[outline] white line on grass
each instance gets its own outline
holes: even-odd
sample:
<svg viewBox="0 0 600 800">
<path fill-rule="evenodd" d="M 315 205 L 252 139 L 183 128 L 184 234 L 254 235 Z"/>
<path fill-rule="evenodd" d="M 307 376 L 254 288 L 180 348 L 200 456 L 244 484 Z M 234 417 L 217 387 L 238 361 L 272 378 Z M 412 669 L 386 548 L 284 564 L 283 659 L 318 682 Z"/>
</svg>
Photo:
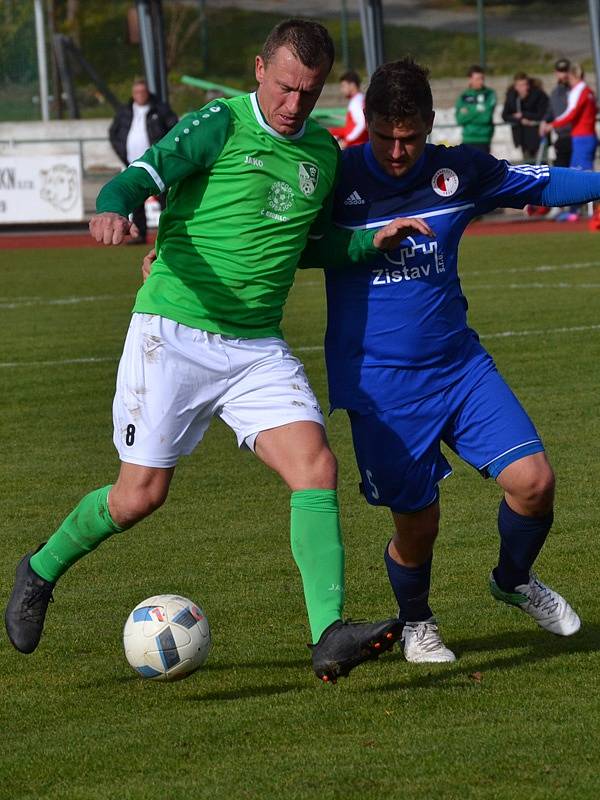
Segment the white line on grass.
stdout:
<svg viewBox="0 0 600 800">
<path fill-rule="evenodd" d="M 11 309 L 43 305 L 53 306 L 54 305 L 70 305 L 85 302 L 93 302 L 118 299 L 123 299 L 126 295 L 101 295 L 99 296 L 78 296 L 63 298 L 50 299 L 38 297 L 8 299 L 3 297 L 0 301 L 0 309 Z"/>
<path fill-rule="evenodd" d="M 480 334 L 480 339 L 497 338 L 521 337 L 584 332 L 600 330 L 600 324 L 594 325 L 563 327 L 548 329 L 513 331 L 512 330 L 485 334 Z M 0 362 L 0 368 L 34 367 L 43 366 L 60 366 L 64 365 L 111 362 L 118 360 L 114 357 L 84 358 L 28 362 Z M 301 346 L 293 348 L 295 352 L 314 352 L 324 350 L 322 345 L 315 346 Z"/>
</svg>

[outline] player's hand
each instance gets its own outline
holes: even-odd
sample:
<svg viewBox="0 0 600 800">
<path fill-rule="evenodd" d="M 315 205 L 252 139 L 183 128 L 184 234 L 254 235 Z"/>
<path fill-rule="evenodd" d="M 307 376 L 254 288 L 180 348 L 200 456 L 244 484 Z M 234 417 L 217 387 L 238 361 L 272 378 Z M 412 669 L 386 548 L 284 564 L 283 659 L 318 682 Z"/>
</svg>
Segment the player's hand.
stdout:
<svg viewBox="0 0 600 800">
<path fill-rule="evenodd" d="M 142 277 L 144 283 L 149 276 L 151 272 L 153 263 L 156 258 L 156 252 L 153 247 L 145 256 L 143 260 L 142 269 Z"/>
<path fill-rule="evenodd" d="M 89 223 L 89 229 L 92 237 L 98 242 L 107 245 L 117 245 L 123 242 L 128 233 L 133 237 L 139 237 L 139 231 L 136 225 L 132 223 L 125 217 L 113 212 L 104 212 L 92 216 Z"/>
<path fill-rule="evenodd" d="M 422 234 L 426 236 L 434 238 L 436 234 L 425 221 L 419 218 L 396 218 L 378 231 L 373 240 L 373 245 L 380 250 L 391 250 L 398 246 L 406 237 Z"/>
</svg>

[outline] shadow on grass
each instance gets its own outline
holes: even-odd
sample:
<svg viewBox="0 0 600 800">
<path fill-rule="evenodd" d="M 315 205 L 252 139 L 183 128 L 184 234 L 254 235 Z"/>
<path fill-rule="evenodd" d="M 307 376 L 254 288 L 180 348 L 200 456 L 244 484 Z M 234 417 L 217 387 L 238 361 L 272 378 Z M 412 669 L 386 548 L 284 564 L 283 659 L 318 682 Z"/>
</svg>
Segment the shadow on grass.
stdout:
<svg viewBox="0 0 600 800">
<path fill-rule="evenodd" d="M 448 645 L 455 651 L 459 660 L 451 665 L 420 665 L 434 671 L 426 674 L 420 673 L 392 683 L 377 686 L 366 691 L 382 692 L 413 688 L 455 688 L 457 677 L 471 681 L 478 670 L 483 675 L 492 671 L 510 669 L 521 665 L 534 663 L 569 654 L 576 654 L 600 652 L 600 625 L 596 623 L 584 623 L 581 631 L 572 637 L 559 637 L 540 630 L 509 632 L 487 636 L 448 641 Z M 481 653 L 482 659 L 479 666 L 472 656 L 476 653 Z M 519 649 L 523 652 L 502 654 L 502 650 L 513 650 Z M 468 664 L 463 663 L 463 658 L 468 659 Z M 489 658 L 490 653 L 496 654 Z"/>
<path fill-rule="evenodd" d="M 305 684 L 297 683 L 286 685 L 252 685 L 244 687 L 239 687 L 221 691 L 216 691 L 196 694 L 185 698 L 186 701 L 204 702 L 217 701 L 233 701 L 243 699 L 275 696 L 305 690 L 309 687 Z"/>
</svg>

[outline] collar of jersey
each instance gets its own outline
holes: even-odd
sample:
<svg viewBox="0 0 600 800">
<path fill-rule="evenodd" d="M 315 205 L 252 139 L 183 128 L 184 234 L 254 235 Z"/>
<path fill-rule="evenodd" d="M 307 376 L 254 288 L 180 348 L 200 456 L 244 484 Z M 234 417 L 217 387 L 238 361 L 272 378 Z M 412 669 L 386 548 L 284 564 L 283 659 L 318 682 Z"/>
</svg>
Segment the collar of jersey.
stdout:
<svg viewBox="0 0 600 800">
<path fill-rule="evenodd" d="M 409 187 L 419 175 L 423 167 L 425 159 L 425 151 L 409 171 L 404 175 L 400 177 L 394 177 L 387 174 L 379 164 L 373 154 L 370 142 L 367 142 L 364 146 L 364 158 L 367 166 L 372 173 L 381 181 L 401 191 Z"/>
<path fill-rule="evenodd" d="M 306 123 L 303 123 L 302 127 L 297 133 L 286 136 L 278 132 L 267 123 L 263 115 L 258 102 L 257 93 L 254 92 L 249 95 L 252 107 L 257 121 L 260 126 L 274 137 L 283 140 L 296 140 L 301 138 L 305 132 Z"/>
</svg>

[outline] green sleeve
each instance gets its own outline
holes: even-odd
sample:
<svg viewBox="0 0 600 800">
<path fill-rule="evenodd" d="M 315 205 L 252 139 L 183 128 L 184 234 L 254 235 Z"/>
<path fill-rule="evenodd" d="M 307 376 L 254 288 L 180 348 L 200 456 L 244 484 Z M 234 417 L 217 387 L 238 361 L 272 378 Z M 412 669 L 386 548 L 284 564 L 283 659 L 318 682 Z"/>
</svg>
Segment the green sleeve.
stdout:
<svg viewBox="0 0 600 800">
<path fill-rule="evenodd" d="M 225 101 L 216 100 L 201 109 L 186 116 L 161 139 L 122 172 L 106 184 L 99 193 L 96 204 L 97 213 L 109 211 L 126 216 L 149 196 L 162 192 L 195 172 L 206 172 L 218 158 L 228 138 L 230 129 L 230 113 Z"/>
<path fill-rule="evenodd" d="M 486 98 L 486 108 L 489 115 L 489 121 L 493 123 L 493 116 L 497 100 L 496 94 L 494 90 L 490 90 Z"/>
<path fill-rule="evenodd" d="M 352 231 L 332 226 L 323 234 L 319 236 L 311 236 L 305 248 L 300 257 L 299 268 L 341 268 L 366 263 L 370 263 L 380 251 L 372 243 L 377 230 L 362 230 Z"/>
<path fill-rule="evenodd" d="M 471 109 L 467 103 L 465 108 L 464 93 L 462 93 L 458 98 L 455 105 L 455 117 L 458 125 L 463 125 L 471 121 L 473 114 Z"/>
</svg>

